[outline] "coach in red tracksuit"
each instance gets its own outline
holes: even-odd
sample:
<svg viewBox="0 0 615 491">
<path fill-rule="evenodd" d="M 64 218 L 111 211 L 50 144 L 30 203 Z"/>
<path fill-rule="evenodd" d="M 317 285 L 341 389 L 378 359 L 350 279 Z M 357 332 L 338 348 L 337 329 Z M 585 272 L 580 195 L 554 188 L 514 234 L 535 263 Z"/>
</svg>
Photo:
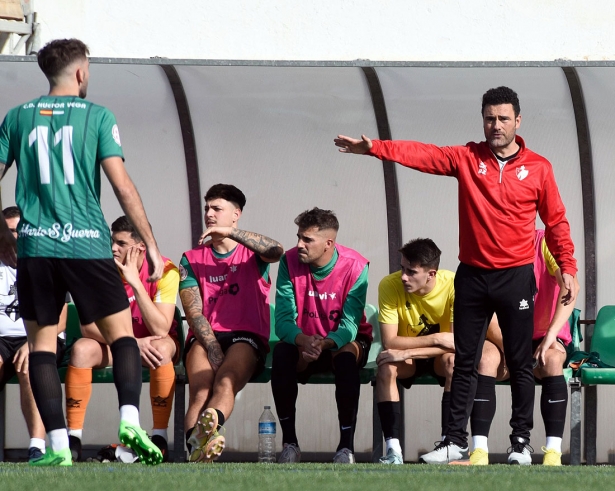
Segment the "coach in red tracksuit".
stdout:
<svg viewBox="0 0 615 491">
<path fill-rule="evenodd" d="M 373 141 L 363 135 L 360 140 L 339 135 L 335 142 L 343 153 L 368 154 L 384 160 L 390 160 L 423 172 L 454 177 L 458 180 L 460 261 L 455 280 L 455 367 L 452 382 L 449 429 L 445 439 L 431 452 L 422 456 L 420 461 L 428 463 L 446 463 L 467 458 L 467 422 L 476 387 L 477 368 L 489 321 L 495 312 L 501 324 L 507 366 L 511 373 L 512 411 L 511 423 L 512 430 L 508 461 L 513 464 L 531 464 L 529 440 L 533 422 L 534 383 L 532 369 L 533 298 L 536 290 L 533 269 L 535 220 L 537 211 L 545 225 L 547 244 L 560 267 L 568 294 L 564 302 L 574 302 L 576 294 L 573 278 L 577 271 L 569 225 L 550 162 L 525 147 L 523 139 L 516 135 L 521 119 L 517 93 L 506 87 L 499 87 L 485 92 L 482 103 L 483 126 L 486 142 L 471 142 L 463 146 L 442 147 L 410 141 Z"/>
</svg>

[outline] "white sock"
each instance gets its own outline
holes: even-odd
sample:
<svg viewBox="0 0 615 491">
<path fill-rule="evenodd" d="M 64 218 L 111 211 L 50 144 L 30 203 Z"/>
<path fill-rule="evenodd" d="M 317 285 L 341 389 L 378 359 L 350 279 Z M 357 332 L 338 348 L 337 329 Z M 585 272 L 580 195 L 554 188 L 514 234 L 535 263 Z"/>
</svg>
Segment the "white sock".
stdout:
<svg viewBox="0 0 615 491">
<path fill-rule="evenodd" d="M 563 438 L 547 436 L 546 439 L 546 448 L 555 450 L 561 454 L 562 439 Z"/>
<path fill-rule="evenodd" d="M 139 416 L 139 412 L 138 408 L 132 405 L 124 405 L 119 408 L 120 414 L 120 420 L 125 421 L 130 424 L 140 427 Z"/>
<path fill-rule="evenodd" d="M 486 436 L 478 435 L 474 436 L 473 434 L 472 439 L 473 448 L 475 451 L 478 447 L 488 453 L 488 437 Z"/>
<path fill-rule="evenodd" d="M 393 438 L 385 440 L 387 453 L 389 449 L 393 449 L 398 454 L 402 455 L 402 450 L 401 448 L 399 439 Z"/>
<path fill-rule="evenodd" d="M 69 447 L 68 433 L 66 428 L 59 429 L 53 430 L 47 433 L 50 443 L 51 449 L 55 452 L 65 449 Z"/>
<path fill-rule="evenodd" d="M 152 436 L 157 435 L 162 436 L 168 443 L 168 438 L 167 429 L 153 429 L 152 432 Z"/>
<path fill-rule="evenodd" d="M 82 439 L 83 429 L 68 429 L 68 434 L 69 436 L 73 436 L 81 440 Z"/>
<path fill-rule="evenodd" d="M 30 439 L 29 448 L 35 447 L 33 448 L 37 448 L 40 450 L 44 453 L 45 453 L 45 448 L 46 444 L 45 439 L 37 438 L 32 438 Z"/>
</svg>

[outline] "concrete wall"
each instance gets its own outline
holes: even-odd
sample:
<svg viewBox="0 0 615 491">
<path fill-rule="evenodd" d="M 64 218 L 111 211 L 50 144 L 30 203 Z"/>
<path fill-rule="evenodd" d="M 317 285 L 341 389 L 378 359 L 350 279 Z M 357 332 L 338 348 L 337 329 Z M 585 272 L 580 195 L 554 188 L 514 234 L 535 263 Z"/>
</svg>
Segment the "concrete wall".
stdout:
<svg viewBox="0 0 615 491">
<path fill-rule="evenodd" d="M 170 2 L 166 0 L 109 0 L 104 2 L 88 0 L 34 0 L 34 10 L 39 13 L 42 41 L 63 37 L 80 37 L 91 47 L 93 56 L 146 58 L 157 56 L 169 58 L 347 60 L 356 59 L 450 61 L 475 60 L 537 60 L 550 61 L 562 58 L 576 60 L 612 60 L 615 56 L 615 33 L 612 29 L 615 13 L 609 0 L 582 2 L 575 0 L 500 0 L 439 0 L 313 0 L 306 2 L 279 0 L 214 0 Z"/>
</svg>

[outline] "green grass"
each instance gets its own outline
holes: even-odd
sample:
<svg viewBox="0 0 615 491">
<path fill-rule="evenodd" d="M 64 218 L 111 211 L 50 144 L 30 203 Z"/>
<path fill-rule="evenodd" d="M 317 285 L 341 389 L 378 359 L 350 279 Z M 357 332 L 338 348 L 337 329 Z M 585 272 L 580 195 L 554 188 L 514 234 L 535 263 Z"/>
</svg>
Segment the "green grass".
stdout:
<svg viewBox="0 0 615 491">
<path fill-rule="evenodd" d="M 132 490 L 147 491 L 239 491 L 314 491 L 354 489 L 380 491 L 407 491 L 411 490 L 430 491 L 480 491 L 484 490 L 507 491 L 559 491 L 589 489 L 597 491 L 607 491 L 615 486 L 615 466 L 543 468 L 539 466 L 525 467 L 501 465 L 478 467 L 409 465 L 389 467 L 371 464 L 359 464 L 350 466 L 327 464 L 299 464 L 283 466 L 256 464 L 168 464 L 152 467 L 136 464 L 78 464 L 70 468 L 32 468 L 25 464 L 0 463 L 0 490 L 5 491 L 65 491 L 128 491 Z"/>
</svg>

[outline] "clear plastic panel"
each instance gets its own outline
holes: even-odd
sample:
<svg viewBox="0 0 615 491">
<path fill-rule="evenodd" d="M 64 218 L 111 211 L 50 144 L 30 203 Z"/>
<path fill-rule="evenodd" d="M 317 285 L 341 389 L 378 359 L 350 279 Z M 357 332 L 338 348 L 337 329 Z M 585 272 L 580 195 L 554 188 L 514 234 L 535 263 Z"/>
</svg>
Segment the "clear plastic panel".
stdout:
<svg viewBox="0 0 615 491">
<path fill-rule="evenodd" d="M 370 97 L 365 79 L 360 68 L 207 67 L 178 67 L 189 101 L 196 136 L 202 195 L 212 185 L 220 182 L 236 184 L 246 195 L 247 202 L 239 227 L 265 234 L 279 241 L 288 249 L 295 246 L 297 229 L 294 220 L 299 213 L 315 206 L 336 211 L 340 223 L 339 242 L 358 251 L 371 261 L 368 302 L 377 304 L 377 283 L 388 273 L 387 230 L 382 164 L 375 159 L 341 154 L 333 144 L 334 137 L 340 133 L 354 135 L 363 132 L 375 132 L 376 125 Z M 272 281 L 276 277 L 277 265 L 272 270 Z"/>
<path fill-rule="evenodd" d="M 584 281 L 584 242 L 581 185 L 576 129 L 570 94 L 563 71 L 559 68 L 377 68 L 384 92 L 393 139 L 415 140 L 441 145 L 463 145 L 468 141 L 483 141 L 481 102 L 483 93 L 490 88 L 505 85 L 514 89 L 519 95 L 522 119 L 519 132 L 529 148 L 547 158 L 552 163 L 562 198 L 567 208 L 579 269 L 579 281 Z M 418 237 L 431 237 L 443 252 L 441 267 L 455 271 L 458 263 L 457 181 L 453 178 L 428 175 L 397 165 L 403 236 L 405 241 Z M 576 305 L 583 308 L 584 304 L 582 297 Z"/>
<path fill-rule="evenodd" d="M 128 172 L 140 192 L 162 254 L 177 263 L 184 251 L 191 246 L 189 209 L 185 160 L 177 110 L 170 86 L 160 66 L 91 64 L 88 99 L 113 111 L 117 119 Z M 0 92 L 0 110 L 3 115 L 12 107 L 48 92 L 48 83 L 36 63 L 1 63 L 0 68 L 0 85 L 5 86 L 10 84 L 12 90 Z M 102 208 L 109 225 L 123 213 L 107 180 L 103 177 L 101 196 Z M 14 188 L 17 173 L 11 168 L 2 183 L 2 206 L 14 205 Z"/>
<path fill-rule="evenodd" d="M 615 152 L 615 121 L 613 117 L 615 110 L 615 89 L 614 68 L 577 68 L 587 109 L 592 150 L 596 215 L 597 304 L 598 309 L 605 305 L 613 305 L 615 301 L 615 278 L 607 272 L 615 270 L 615 227 L 613 227 L 613 210 L 615 206 L 615 167 L 613 163 Z"/>
<path fill-rule="evenodd" d="M 169 82 L 161 67 L 138 65 L 112 65 L 92 64 L 90 70 L 88 99 L 107 107 L 114 112 L 118 122 L 127 170 L 139 191 L 161 252 L 177 265 L 183 252 L 191 246 L 191 233 L 186 163 L 177 109 Z M 102 178 L 103 184 L 101 196 L 103 210 L 109 225 L 123 213 L 107 180 Z"/>
</svg>

